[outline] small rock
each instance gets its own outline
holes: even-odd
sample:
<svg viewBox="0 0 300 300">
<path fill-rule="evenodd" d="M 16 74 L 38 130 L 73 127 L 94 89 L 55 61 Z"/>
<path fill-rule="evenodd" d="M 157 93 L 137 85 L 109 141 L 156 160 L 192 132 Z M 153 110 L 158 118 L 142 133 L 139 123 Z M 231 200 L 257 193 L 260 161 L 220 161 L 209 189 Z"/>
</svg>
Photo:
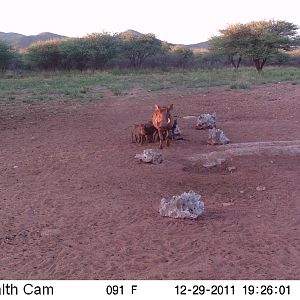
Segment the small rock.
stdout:
<svg viewBox="0 0 300 300">
<path fill-rule="evenodd" d="M 246 192 L 242 190 L 241 189 L 240 194 L 244 194 Z"/>
<path fill-rule="evenodd" d="M 206 168 L 211 168 L 221 164 L 227 160 L 224 158 L 217 158 L 219 159 L 212 160 L 208 160 L 204 163 L 201 165 Z"/>
<path fill-rule="evenodd" d="M 56 236 L 60 235 L 60 231 L 59 229 L 51 228 L 44 228 L 46 229 L 42 229 L 41 234 L 41 236 L 45 237 L 45 236 L 49 237 L 50 236 Z"/>
<path fill-rule="evenodd" d="M 236 167 L 234 166 L 230 166 L 227 168 L 229 172 L 235 171 L 236 169 Z"/>
<path fill-rule="evenodd" d="M 208 139 L 207 143 L 211 145 L 221 145 L 228 144 L 230 141 L 225 135 L 223 131 L 219 129 L 215 128 L 211 129 L 209 129 L 208 138 Z"/>
<path fill-rule="evenodd" d="M 16 165 L 12 167 L 15 169 L 19 167 Z"/>
<path fill-rule="evenodd" d="M 257 215 L 258 218 L 262 217 L 260 216 L 262 215 Z"/>
<path fill-rule="evenodd" d="M 266 189 L 266 187 L 264 186 L 257 186 L 256 189 L 258 191 L 265 191 Z"/>
</svg>

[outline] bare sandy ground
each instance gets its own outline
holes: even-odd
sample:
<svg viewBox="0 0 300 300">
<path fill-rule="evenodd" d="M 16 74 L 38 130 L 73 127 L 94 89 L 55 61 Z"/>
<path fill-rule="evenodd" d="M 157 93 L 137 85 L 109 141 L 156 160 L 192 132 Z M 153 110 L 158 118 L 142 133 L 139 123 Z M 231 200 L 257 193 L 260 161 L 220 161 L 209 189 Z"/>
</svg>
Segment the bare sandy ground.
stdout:
<svg viewBox="0 0 300 300">
<path fill-rule="evenodd" d="M 43 104 L 24 107 L 18 105 L 2 109 L 0 117 L 0 200 L 0 279 L 300 279 L 300 156 L 299 152 L 300 128 L 300 85 L 276 84 L 239 91 L 226 91 L 222 88 L 211 89 L 209 93 L 193 90 L 173 90 L 154 93 L 137 90 L 128 95 L 117 97 L 109 96 L 93 103 Z M 142 145 L 131 144 L 129 131 L 131 124 L 150 120 L 155 102 L 162 105 L 173 103 L 185 140 L 172 142 L 170 147 L 162 150 L 165 160 L 162 165 L 147 165 L 138 163 L 133 157 L 147 148 L 158 148 L 158 144 Z M 196 220 L 177 220 L 159 216 L 158 209 L 160 199 L 191 190 L 202 195 L 205 205 L 205 213 Z M 228 146 L 206 146 L 207 131 L 195 130 L 195 119 L 183 119 L 184 116 L 216 111 L 218 118 L 218 125 L 232 141 Z M 201 157 L 213 152 L 222 157 L 227 152 L 224 164 L 209 169 L 202 167 Z M 285 147 L 294 146 L 297 151 L 274 150 L 278 145 Z M 240 155 L 232 154 L 240 147 L 246 150 Z M 237 168 L 232 171 L 227 170 L 232 166 Z M 260 186 L 266 190 L 256 190 Z"/>
</svg>

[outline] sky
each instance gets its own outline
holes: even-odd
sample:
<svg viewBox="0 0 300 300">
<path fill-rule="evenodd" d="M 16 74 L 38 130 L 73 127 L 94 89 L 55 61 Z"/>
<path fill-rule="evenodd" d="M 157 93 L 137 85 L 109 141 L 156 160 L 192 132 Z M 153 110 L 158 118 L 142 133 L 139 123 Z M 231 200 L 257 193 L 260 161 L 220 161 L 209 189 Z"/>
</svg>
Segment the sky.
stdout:
<svg viewBox="0 0 300 300">
<path fill-rule="evenodd" d="M 171 43 L 184 44 L 191 44 L 205 41 L 213 35 L 218 34 L 218 30 L 224 28 L 230 24 L 266 19 L 285 20 L 300 25 L 300 0 L 253 0 L 249 1 L 227 0 L 149 0 L 30 0 L 0 0 L 1 7 L 0 32 L 14 32 L 27 35 L 33 35 L 43 32 L 48 32 L 75 37 L 80 37 L 90 33 L 107 31 L 105 32 L 116 33 L 131 29 L 144 33 L 153 33 L 160 39 Z"/>
</svg>

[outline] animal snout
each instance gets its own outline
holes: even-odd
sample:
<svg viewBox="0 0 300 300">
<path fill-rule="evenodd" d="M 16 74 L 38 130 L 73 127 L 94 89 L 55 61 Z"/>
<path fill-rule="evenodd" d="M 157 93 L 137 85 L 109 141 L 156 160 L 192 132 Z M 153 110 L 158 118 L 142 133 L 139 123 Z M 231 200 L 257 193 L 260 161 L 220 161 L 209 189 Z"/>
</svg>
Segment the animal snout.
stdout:
<svg viewBox="0 0 300 300">
<path fill-rule="evenodd" d="M 157 122 L 157 127 L 160 128 L 164 128 L 168 127 L 168 126 L 171 122 L 171 120 L 169 119 L 165 120 L 164 120 Z"/>
</svg>

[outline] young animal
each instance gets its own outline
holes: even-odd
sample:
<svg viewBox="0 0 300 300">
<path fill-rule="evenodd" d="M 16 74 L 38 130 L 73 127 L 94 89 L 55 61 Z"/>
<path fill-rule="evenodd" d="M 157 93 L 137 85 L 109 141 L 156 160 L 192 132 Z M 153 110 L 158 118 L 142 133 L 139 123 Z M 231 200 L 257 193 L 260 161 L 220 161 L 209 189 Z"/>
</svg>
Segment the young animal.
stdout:
<svg viewBox="0 0 300 300">
<path fill-rule="evenodd" d="M 173 104 L 172 104 L 168 107 L 160 107 L 160 106 L 156 104 L 155 106 L 155 110 L 153 115 L 152 120 L 154 127 L 157 129 L 159 138 L 159 148 L 162 149 L 162 144 L 164 137 L 165 133 L 165 137 L 167 146 L 171 145 L 170 144 L 170 132 L 174 124 L 174 120 L 170 112 L 173 108 Z"/>
<path fill-rule="evenodd" d="M 143 124 L 135 124 L 131 132 L 131 140 L 133 144 L 134 140 L 136 143 L 143 144 L 146 140 L 147 132 L 146 134 L 145 125 Z"/>
<path fill-rule="evenodd" d="M 172 128 L 171 127 L 171 131 L 172 135 L 171 136 L 172 140 L 176 140 L 183 139 L 181 136 L 181 131 L 178 125 L 178 120 L 176 119 L 174 119 L 174 124 Z"/>
<path fill-rule="evenodd" d="M 174 119 L 174 121 L 173 125 L 171 129 L 171 139 L 174 140 L 175 138 L 175 132 L 177 125 L 177 119 Z"/>
<path fill-rule="evenodd" d="M 153 142 L 155 138 L 155 134 L 157 133 L 157 129 L 154 126 L 152 121 L 147 122 L 144 126 L 144 128 L 147 136 L 147 140 L 149 143 Z"/>
</svg>

